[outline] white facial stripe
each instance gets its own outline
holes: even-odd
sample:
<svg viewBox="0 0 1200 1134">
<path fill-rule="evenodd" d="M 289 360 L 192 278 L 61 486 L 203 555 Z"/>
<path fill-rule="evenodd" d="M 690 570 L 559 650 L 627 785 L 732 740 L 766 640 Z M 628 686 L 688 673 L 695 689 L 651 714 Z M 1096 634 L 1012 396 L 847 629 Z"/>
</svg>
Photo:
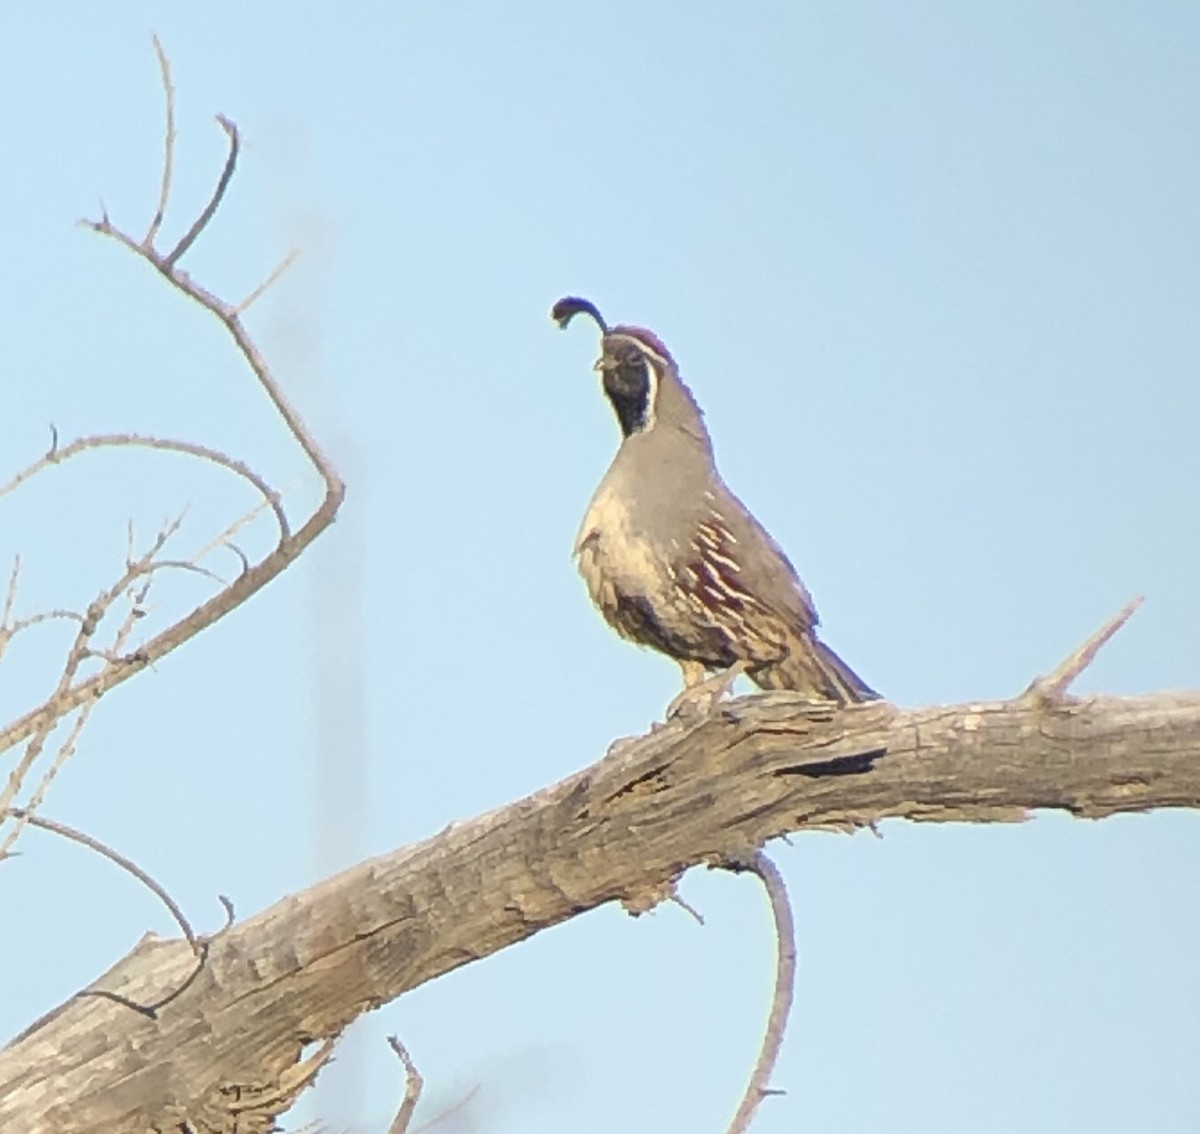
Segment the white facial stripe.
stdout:
<svg viewBox="0 0 1200 1134">
<path fill-rule="evenodd" d="M 647 432 L 652 429 L 656 421 L 656 410 L 659 381 L 659 368 L 653 358 L 647 353 L 648 364 L 648 385 L 645 418 L 642 428 L 642 432 Z"/>
<path fill-rule="evenodd" d="M 610 333 L 606 337 L 611 340 L 619 340 L 633 344 L 642 354 L 655 363 L 657 367 L 665 368 L 669 365 L 668 360 L 651 348 L 641 339 L 635 336 L 621 333 Z"/>
<path fill-rule="evenodd" d="M 611 333 L 606 337 L 610 340 L 619 340 L 633 344 L 647 361 L 648 385 L 645 417 L 640 432 L 647 432 L 654 427 L 656 419 L 656 408 L 659 385 L 660 370 L 668 365 L 667 360 L 647 345 L 640 339 L 631 335 Z"/>
</svg>

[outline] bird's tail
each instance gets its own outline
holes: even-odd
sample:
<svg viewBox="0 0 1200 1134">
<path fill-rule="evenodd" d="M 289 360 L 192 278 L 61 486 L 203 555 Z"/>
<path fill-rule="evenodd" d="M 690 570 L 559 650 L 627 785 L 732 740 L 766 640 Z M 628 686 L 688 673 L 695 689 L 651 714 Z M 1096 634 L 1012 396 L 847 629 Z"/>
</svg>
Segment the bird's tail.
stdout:
<svg viewBox="0 0 1200 1134">
<path fill-rule="evenodd" d="M 812 635 L 791 639 L 789 653 L 779 661 L 753 671 L 750 675 L 762 689 L 793 690 L 833 701 L 844 705 L 880 699 L 880 695 L 863 681 L 834 651 Z"/>
</svg>

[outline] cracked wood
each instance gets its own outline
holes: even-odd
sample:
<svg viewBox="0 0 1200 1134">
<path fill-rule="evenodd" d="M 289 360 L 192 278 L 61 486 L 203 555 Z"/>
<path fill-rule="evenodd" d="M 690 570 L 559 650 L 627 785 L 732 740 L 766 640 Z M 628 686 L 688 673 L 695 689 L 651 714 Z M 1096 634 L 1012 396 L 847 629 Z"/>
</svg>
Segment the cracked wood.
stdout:
<svg viewBox="0 0 1200 1134">
<path fill-rule="evenodd" d="M 320 1067 L 299 1062 L 303 1045 L 335 1035 L 355 1017 L 431 979 L 610 900 L 645 906 L 691 866 L 737 861 L 772 837 L 809 828 L 852 829 L 888 818 L 973 822 L 1020 820 L 1034 808 L 1059 808 L 1089 818 L 1158 807 L 1200 807 L 1200 693 L 1049 702 L 1039 698 L 908 711 L 880 702 L 837 712 L 781 692 L 730 701 L 715 717 L 689 728 L 676 722 L 645 737 L 620 743 L 608 758 L 523 800 L 451 827 L 426 841 L 379 856 L 285 900 L 213 938 L 207 967 L 153 1020 L 106 998 L 72 998 L 0 1051 L 0 1129 L 15 1134 L 176 1131 L 186 1119 L 196 1131 L 265 1131 Z M 184 982 L 194 961 L 186 942 L 148 937 L 93 985 L 145 1004 Z"/>
</svg>

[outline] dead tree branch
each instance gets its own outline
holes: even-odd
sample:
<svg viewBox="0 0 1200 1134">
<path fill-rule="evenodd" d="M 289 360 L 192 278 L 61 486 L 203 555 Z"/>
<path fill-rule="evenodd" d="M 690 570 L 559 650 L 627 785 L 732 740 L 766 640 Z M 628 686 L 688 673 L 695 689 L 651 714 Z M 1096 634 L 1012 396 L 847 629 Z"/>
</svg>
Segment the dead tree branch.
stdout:
<svg viewBox="0 0 1200 1134">
<path fill-rule="evenodd" d="M 290 533 L 289 523 L 283 511 L 279 495 L 267 482 L 245 463 L 204 445 L 177 439 L 163 438 L 128 433 L 95 435 L 79 438 L 60 448 L 56 443 L 44 455 L 21 470 L 0 487 L 0 498 L 52 465 L 61 465 L 79 454 L 98 449 L 115 448 L 120 449 L 145 448 L 174 452 L 204 460 L 229 470 L 248 482 L 260 493 L 276 517 L 281 538 L 286 538 Z"/>
<path fill-rule="evenodd" d="M 273 549 L 255 564 L 235 548 L 244 566 L 235 580 L 227 585 L 206 571 L 222 588 L 132 651 L 125 650 L 155 571 L 168 567 L 198 570 L 198 557 L 159 560 L 165 537 L 157 541 L 151 551 L 135 560 L 132 551 L 124 574 L 82 613 L 60 612 L 12 618 L 18 568 L 14 566 L 0 620 L 0 655 L 15 634 L 54 617 L 72 617 L 80 624 L 51 695 L 0 729 L 0 751 L 25 743 L 25 748 L 0 791 L 0 826 L 11 816 L 13 823 L 0 834 L 0 857 L 8 852 L 63 762 L 73 752 L 80 730 L 99 699 L 238 607 L 288 567 L 334 519 L 344 496 L 344 484 L 296 409 L 291 404 L 240 318 L 242 312 L 270 286 L 294 259 L 294 252 L 238 305 L 228 303 L 181 271 L 180 261 L 210 224 L 231 184 L 241 144 L 238 128 L 223 115 L 217 118 L 229 141 L 226 159 L 209 200 L 173 248 L 164 253 L 156 246 L 171 196 L 175 141 L 175 97 L 168 58 L 154 39 L 167 112 L 159 200 L 145 236 L 139 240 L 114 224 L 106 212 L 99 221 L 84 222 L 94 231 L 115 240 L 152 267 L 174 287 L 214 316 L 230 335 L 237 350 L 323 483 L 323 499 L 296 532 L 292 531 L 279 493 L 245 462 L 195 442 L 123 433 L 82 437 L 60 448 L 55 429 L 49 451 L 0 486 L 0 498 L 49 468 L 96 449 L 141 447 L 178 453 L 223 467 L 249 484 L 274 516 L 277 528 Z M 72 717 L 69 734 L 19 815 L 10 812 L 55 728 Z M 95 634 L 111 608 L 124 595 L 131 605 L 111 644 L 96 643 Z M 228 527 L 222 541 L 246 521 L 245 517 Z"/>
<path fill-rule="evenodd" d="M 80 668 L 94 656 L 92 643 L 108 613 L 123 595 L 130 595 L 135 583 L 144 580 L 132 593 L 130 609 L 115 636 L 115 646 L 118 653 L 133 629 L 136 611 L 144 600 L 152 577 L 155 558 L 178 529 L 180 519 L 162 529 L 146 552 L 136 559 L 128 555 L 125 570 L 115 583 L 94 598 L 82 616 L 55 688 L 45 704 L 55 705 L 80 677 Z M 30 737 L 30 741 L 0 790 L 0 820 L 9 816 L 10 809 L 28 774 L 41 756 L 55 726 L 69 714 L 65 713 L 45 715 Z M 73 751 L 78 735 L 94 707 L 92 702 L 81 704 L 68 736 L 24 811 L 0 841 L 0 858 L 5 857 L 28 821 L 28 814 L 36 810 L 50 782 Z M 0 731 L 0 751 L 5 747 L 4 738 L 8 730 Z M 106 669 L 117 668 L 122 662 L 107 664 Z"/>
<path fill-rule="evenodd" d="M 175 96 L 169 60 L 157 35 L 152 35 L 152 42 L 160 70 L 160 76 L 164 94 L 165 120 L 164 143 L 164 154 L 159 197 L 156 210 L 142 243 L 147 248 L 153 247 L 164 219 L 170 198 L 174 161 L 174 149 L 176 138 L 174 107 Z"/>
<path fill-rule="evenodd" d="M 1144 600 L 1142 596 L 1134 598 L 1119 612 L 1068 656 L 1049 676 L 1035 678 L 1025 695 L 1041 698 L 1051 702 L 1064 698 L 1070 686 L 1092 662 L 1103 647 L 1125 624 L 1140 607 Z"/>
<path fill-rule="evenodd" d="M 727 1134 L 744 1134 L 749 1128 L 761 1102 L 770 1095 L 784 1092 L 770 1089 L 770 1081 L 781 1050 L 794 997 L 797 952 L 793 917 L 785 882 L 777 867 L 764 853 L 759 852 L 742 868 L 756 874 L 762 882 L 769 898 L 777 939 L 776 982 L 761 1049 L 742 1100 L 727 1130 Z"/>
<path fill-rule="evenodd" d="M 45 830 L 91 849 L 130 874 L 158 897 L 176 922 L 194 952 L 199 950 L 199 942 L 182 910 L 162 885 L 157 882 L 129 858 L 94 837 L 64 823 L 29 813 L 21 809 L 15 809 L 17 816 L 24 819 L 29 825 Z"/>
<path fill-rule="evenodd" d="M 405 1072 L 405 1089 L 401 1104 L 393 1121 L 389 1126 L 387 1134 L 408 1134 L 410 1124 L 423 1088 L 423 1079 L 409 1053 L 397 1036 L 393 1035 L 388 1037 L 388 1043 L 401 1062 Z"/>
<path fill-rule="evenodd" d="M 358 1015 L 463 964 L 483 957 L 603 903 L 668 890 L 685 869 L 737 861 L 780 834 L 811 829 L 856 830 L 892 817 L 927 822 L 1012 822 L 1042 807 L 1093 817 L 1165 807 L 1200 807 L 1200 693 L 1082 700 L 1053 705 L 1030 699 L 902 711 L 883 702 L 837 711 L 782 692 L 731 701 L 710 719 L 690 726 L 674 722 L 554 786 L 415 845 L 372 859 L 229 929 L 211 943 L 208 966 L 153 1024 L 117 1005 L 92 998 L 70 1000 L 0 1052 L 0 1128 L 30 1134 L 167 1129 L 187 1119 L 197 1129 L 216 1130 L 265 1131 L 306 1079 L 295 1064 L 305 1043 L 339 1034 Z M 187 975 L 194 959 L 187 942 L 148 938 L 92 985 L 149 1004 Z M 79 1042 L 96 1034 L 107 1037 L 103 1046 Z"/>
</svg>

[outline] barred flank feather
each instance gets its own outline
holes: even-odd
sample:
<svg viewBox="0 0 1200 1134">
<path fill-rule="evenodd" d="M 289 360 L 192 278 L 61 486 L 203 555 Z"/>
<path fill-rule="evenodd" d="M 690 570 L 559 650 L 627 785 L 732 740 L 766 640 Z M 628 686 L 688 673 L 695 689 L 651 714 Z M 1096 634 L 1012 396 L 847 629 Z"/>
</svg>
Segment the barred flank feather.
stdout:
<svg viewBox="0 0 1200 1134">
<path fill-rule="evenodd" d="M 752 671 L 750 675 L 761 688 L 795 690 L 846 704 L 878 700 L 880 695 L 863 682 L 832 649 L 813 637 L 791 640 L 788 655 L 781 660 Z"/>
</svg>

